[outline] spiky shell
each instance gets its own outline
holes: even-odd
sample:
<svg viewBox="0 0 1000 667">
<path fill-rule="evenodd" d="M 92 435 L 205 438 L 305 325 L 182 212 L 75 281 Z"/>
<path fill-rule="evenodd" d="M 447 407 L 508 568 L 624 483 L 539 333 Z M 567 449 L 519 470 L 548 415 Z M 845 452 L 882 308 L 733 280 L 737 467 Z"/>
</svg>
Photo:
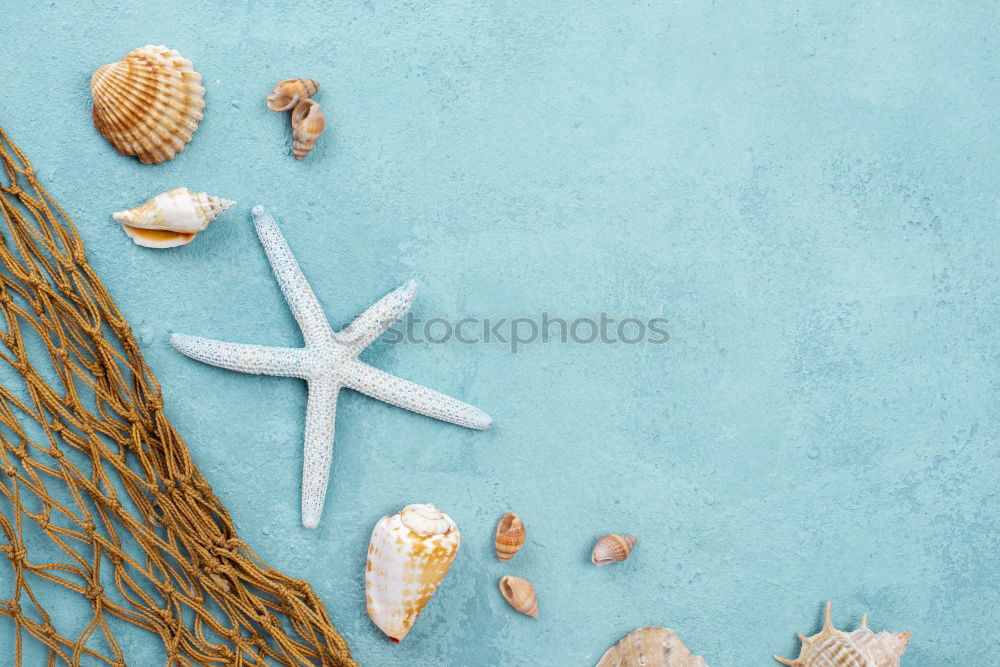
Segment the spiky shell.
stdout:
<svg viewBox="0 0 1000 667">
<path fill-rule="evenodd" d="M 137 156 L 142 163 L 154 164 L 169 160 L 184 149 L 203 117 L 202 110 L 205 106 L 201 75 L 194 70 L 191 61 L 164 46 L 147 45 L 133 50 L 121 61 L 102 66 L 91 77 L 91 89 L 93 100 L 92 116 L 95 127 L 119 153 Z"/>
<path fill-rule="evenodd" d="M 454 521 L 431 504 L 413 504 L 396 514 L 382 517 L 374 527 L 369 548 L 365 576 L 367 612 L 370 618 L 393 641 L 400 642 L 411 629 L 418 615 L 433 595 L 449 570 L 461 542 L 460 533 Z"/>
<path fill-rule="evenodd" d="M 231 200 L 194 192 L 182 186 L 160 194 L 138 207 L 113 213 L 113 218 L 120 223 L 128 236 L 137 244 L 145 247 L 160 248 L 174 247 L 188 243 L 213 220 L 237 202 Z"/>
<path fill-rule="evenodd" d="M 291 121 L 293 129 L 293 154 L 296 159 L 301 160 L 311 151 L 325 127 L 325 116 L 322 111 L 320 105 L 311 99 L 305 99 L 296 106 L 291 115 Z"/>
<path fill-rule="evenodd" d="M 523 523 L 518 515 L 514 513 L 507 513 L 502 517 L 497 526 L 495 538 L 495 552 L 500 561 L 508 561 L 517 553 L 524 544 L 526 539 L 526 531 Z"/>
<path fill-rule="evenodd" d="M 651 626 L 635 629 L 607 651 L 595 667 L 707 667 L 707 663 L 699 656 L 693 655 L 674 631 L 664 627 Z"/>
<path fill-rule="evenodd" d="M 536 619 L 539 613 L 536 593 L 532 584 L 523 578 L 508 575 L 501 578 L 499 585 L 501 594 L 511 607 L 518 612 Z"/>
<path fill-rule="evenodd" d="M 279 82 L 267 97 L 267 105 L 270 110 L 277 111 L 285 111 L 293 108 L 304 99 L 308 98 L 315 94 L 320 86 L 316 80 L 301 78 L 291 78 Z"/>
<path fill-rule="evenodd" d="M 598 540 L 592 552 L 592 564 L 599 566 L 605 566 L 612 563 L 626 560 L 629 556 L 637 541 L 636 537 L 630 535 L 610 534 L 604 536 Z"/>
<path fill-rule="evenodd" d="M 823 628 L 819 633 L 811 637 L 799 635 L 802 645 L 799 657 L 793 661 L 775 656 L 775 660 L 785 665 L 797 667 L 899 667 L 901 658 L 911 637 L 911 632 L 893 633 L 886 632 L 874 633 L 867 627 L 867 614 L 864 615 L 860 628 L 851 633 L 840 631 L 834 627 L 831 618 L 831 604 L 828 600 L 825 608 Z"/>
</svg>

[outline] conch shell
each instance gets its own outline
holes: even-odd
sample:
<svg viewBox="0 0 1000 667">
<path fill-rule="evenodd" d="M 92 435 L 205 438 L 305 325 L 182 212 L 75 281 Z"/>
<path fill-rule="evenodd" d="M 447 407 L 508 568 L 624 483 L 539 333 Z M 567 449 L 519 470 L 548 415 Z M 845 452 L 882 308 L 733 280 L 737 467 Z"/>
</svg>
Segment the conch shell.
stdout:
<svg viewBox="0 0 1000 667">
<path fill-rule="evenodd" d="M 293 78 L 283 80 L 276 85 L 272 93 L 267 96 L 267 107 L 273 111 L 285 111 L 293 108 L 301 101 L 314 95 L 319 87 L 319 83 L 313 79 Z"/>
<path fill-rule="evenodd" d="M 512 608 L 521 613 L 536 619 L 539 614 L 536 594 L 532 584 L 526 580 L 515 576 L 503 576 L 499 583 L 499 588 L 502 595 Z"/>
<path fill-rule="evenodd" d="M 212 221 L 233 205 L 235 201 L 195 192 L 183 187 L 173 189 L 156 196 L 138 207 L 113 213 L 113 218 L 122 224 L 123 230 L 138 245 L 151 248 L 167 248 L 187 244 Z"/>
<path fill-rule="evenodd" d="M 185 148 L 203 117 L 202 110 L 205 106 L 201 75 L 194 70 L 190 61 L 164 46 L 147 45 L 131 51 L 121 61 L 102 66 L 91 76 L 91 90 L 94 102 L 92 116 L 95 127 L 119 153 L 137 156 L 142 163 L 155 164 L 171 159 Z"/>
<path fill-rule="evenodd" d="M 884 631 L 875 634 L 867 626 L 867 613 L 863 617 L 860 628 L 850 633 L 837 630 L 833 625 L 831 618 L 831 604 L 828 600 L 825 609 L 823 628 L 819 633 L 811 637 L 799 635 L 802 645 L 799 657 L 793 661 L 774 656 L 775 660 L 785 665 L 797 667 L 899 667 L 901 657 L 905 651 L 911 636 L 911 632 L 891 633 Z"/>
<path fill-rule="evenodd" d="M 373 531 L 369 548 L 365 578 L 367 609 L 369 617 L 392 641 L 399 642 L 406 636 L 419 614 L 435 592 L 447 573 L 460 545 L 460 532 L 454 521 L 431 504 L 411 504 L 397 514 L 380 518 Z"/>
<path fill-rule="evenodd" d="M 502 561 L 508 561 L 517 553 L 524 544 L 526 539 L 526 533 L 525 528 L 519 516 L 514 513 L 507 513 L 501 519 L 496 529 L 495 546 L 496 556 Z"/>
<path fill-rule="evenodd" d="M 707 663 L 699 656 L 693 655 L 674 631 L 663 627 L 649 626 L 634 630 L 607 651 L 595 667 L 707 667 Z"/>
<path fill-rule="evenodd" d="M 306 99 L 298 103 L 291 115 L 291 121 L 293 129 L 293 154 L 296 159 L 301 160 L 311 151 L 322 132 L 325 126 L 325 117 L 319 104 L 311 99 Z"/>
<path fill-rule="evenodd" d="M 630 535 L 610 534 L 604 536 L 598 540 L 592 552 L 592 561 L 594 565 L 603 566 L 626 560 L 637 542 L 637 538 Z"/>
</svg>

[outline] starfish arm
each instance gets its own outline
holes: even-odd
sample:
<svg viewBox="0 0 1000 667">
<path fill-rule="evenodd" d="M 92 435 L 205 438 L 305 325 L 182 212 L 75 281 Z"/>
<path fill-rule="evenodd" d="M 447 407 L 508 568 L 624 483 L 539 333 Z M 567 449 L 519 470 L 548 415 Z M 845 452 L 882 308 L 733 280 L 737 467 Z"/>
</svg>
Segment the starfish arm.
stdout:
<svg viewBox="0 0 1000 667">
<path fill-rule="evenodd" d="M 204 363 L 234 371 L 251 374 L 262 374 L 275 376 L 307 378 L 310 367 L 303 350 L 296 349 L 224 342 L 182 334 L 173 334 L 170 338 L 171 345 L 180 352 L 191 358 Z"/>
<path fill-rule="evenodd" d="M 417 293 L 417 283 L 411 280 L 399 288 L 386 295 L 370 307 L 337 335 L 338 341 L 347 346 L 351 354 L 356 355 L 375 340 L 408 311 Z"/>
<path fill-rule="evenodd" d="M 324 506 L 330 471 L 333 446 L 336 404 L 340 386 L 329 377 L 309 382 L 305 429 L 301 500 L 301 513 L 303 525 L 309 529 L 315 529 L 318 525 Z"/>
<path fill-rule="evenodd" d="M 433 418 L 473 429 L 482 430 L 490 428 L 494 422 L 490 416 L 476 407 L 417 384 L 394 376 L 354 359 L 345 367 L 343 375 L 343 384 L 354 390 L 390 404 Z"/>
<path fill-rule="evenodd" d="M 299 326 L 306 346 L 331 339 L 333 335 L 322 308 L 314 294 L 281 232 L 271 215 L 263 207 L 258 205 L 252 211 L 257 234 L 264 249 L 276 279 Z"/>
</svg>

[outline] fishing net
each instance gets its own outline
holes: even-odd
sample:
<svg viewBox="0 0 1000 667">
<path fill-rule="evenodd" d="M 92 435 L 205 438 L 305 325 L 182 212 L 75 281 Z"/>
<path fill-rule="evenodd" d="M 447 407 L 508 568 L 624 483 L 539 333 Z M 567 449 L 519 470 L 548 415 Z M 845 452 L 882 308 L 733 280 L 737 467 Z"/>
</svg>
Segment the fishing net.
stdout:
<svg viewBox="0 0 1000 667">
<path fill-rule="evenodd" d="M 20 666 L 31 638 L 42 644 L 49 663 L 126 665 L 128 641 L 135 642 L 135 633 L 123 633 L 123 620 L 160 636 L 169 665 L 240 665 L 354 665 L 347 644 L 332 625 L 322 602 L 305 581 L 293 579 L 269 567 L 237 536 L 231 518 L 193 462 L 184 443 L 165 416 L 159 386 L 143 359 L 129 326 L 87 262 L 84 247 L 71 221 L 39 184 L 30 163 L 0 127 L 0 207 L 5 225 L 0 226 L 0 356 L 5 373 L 0 384 L 0 560 L 7 558 L 12 569 L 0 578 L 0 613 L 13 619 L 14 638 L 0 636 L 4 663 L 11 658 Z M 73 620 L 68 598 L 79 602 L 85 613 Z"/>
</svg>

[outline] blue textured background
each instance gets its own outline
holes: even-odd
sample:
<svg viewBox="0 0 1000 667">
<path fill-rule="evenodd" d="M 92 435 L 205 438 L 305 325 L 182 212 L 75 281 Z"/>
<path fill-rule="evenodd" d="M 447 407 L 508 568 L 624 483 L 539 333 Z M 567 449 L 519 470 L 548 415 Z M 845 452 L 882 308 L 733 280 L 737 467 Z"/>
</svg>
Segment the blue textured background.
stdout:
<svg viewBox="0 0 1000 667">
<path fill-rule="evenodd" d="M 914 631 L 906 665 L 986 665 L 998 616 L 998 250 L 998 5 L 990 2 L 538 2 L 266 3 L 10 3 L 3 13 L 0 118 L 78 225 L 96 267 L 141 339 L 165 392 L 168 413 L 248 542 L 272 565 L 313 583 L 362 664 L 591 664 L 624 633 L 643 624 L 667 624 L 713 666 L 771 665 L 770 654 L 796 655 L 795 633 L 817 630 L 823 601 L 832 599 L 837 625 L 852 628 L 870 610 L 873 628 Z M 321 528 L 311 533 L 298 524 L 304 386 L 293 380 L 241 376 L 198 365 L 167 346 L 173 330 L 261 343 L 296 344 L 300 339 L 252 231 L 248 209 L 257 202 L 271 208 L 337 327 L 410 276 L 423 284 L 413 311 L 417 317 L 665 316 L 671 338 L 667 345 L 533 345 L 512 354 L 504 345 L 375 345 L 364 356 L 375 365 L 471 401 L 493 414 L 497 426 L 485 435 L 444 425 L 347 393 L 340 403 L 332 483 Z M 145 43 L 164 43 L 192 59 L 208 90 L 206 117 L 187 150 L 171 162 L 151 168 L 115 154 L 90 124 L 88 80 L 94 69 Z M 466 540 L 450 575 L 403 644 L 389 644 L 365 615 L 362 574 L 369 531 L 381 514 L 432 500 L 458 520 Z M 159 252 L 132 246 L 109 215 L 181 184 L 240 201 L 187 248 Z M 290 158 L 287 116 L 266 111 L 262 100 L 277 80 L 297 74 L 318 78 L 329 130 L 305 162 Z M 594 538 L 607 531 L 634 532 L 640 542 L 630 562 L 597 570 L 587 560 Z M 529 543 L 509 565 L 491 555 L 494 522 L 511 509 L 528 525 Z M 532 579 L 541 597 L 538 621 L 512 613 L 495 588 L 507 572 Z M 164 655 L 156 637 L 123 627 L 132 664 L 155 664 Z M 12 625 L 0 619 L 0 648 L 10 645 Z"/>
</svg>

